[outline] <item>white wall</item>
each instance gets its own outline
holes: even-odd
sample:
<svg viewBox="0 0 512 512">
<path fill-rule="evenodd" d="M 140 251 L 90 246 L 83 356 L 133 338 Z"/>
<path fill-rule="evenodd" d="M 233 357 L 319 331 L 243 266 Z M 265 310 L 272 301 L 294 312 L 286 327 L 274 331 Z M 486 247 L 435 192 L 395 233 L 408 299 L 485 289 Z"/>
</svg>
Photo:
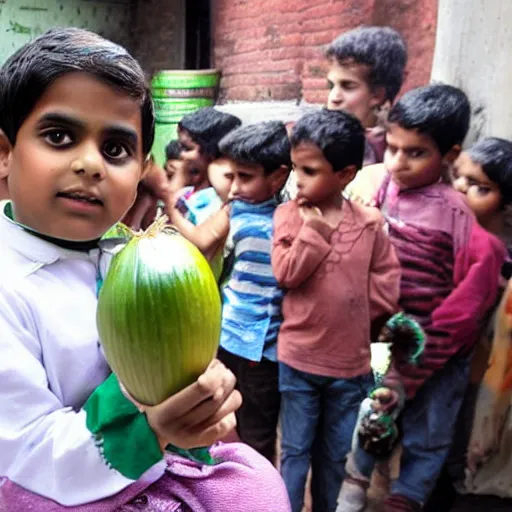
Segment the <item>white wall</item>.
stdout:
<svg viewBox="0 0 512 512">
<path fill-rule="evenodd" d="M 478 138 L 486 136 L 497 136 L 512 139 L 512 0 L 439 0 L 438 23 L 432 79 L 460 87 L 467 93 L 472 103 L 473 113 L 472 127 L 467 140 L 468 145 Z"/>
</svg>

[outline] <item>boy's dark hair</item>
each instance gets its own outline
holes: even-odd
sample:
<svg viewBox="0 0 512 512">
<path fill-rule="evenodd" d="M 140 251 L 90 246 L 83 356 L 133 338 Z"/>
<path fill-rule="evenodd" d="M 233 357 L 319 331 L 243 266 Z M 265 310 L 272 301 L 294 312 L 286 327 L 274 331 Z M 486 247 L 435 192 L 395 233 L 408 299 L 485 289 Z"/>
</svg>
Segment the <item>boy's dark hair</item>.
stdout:
<svg viewBox="0 0 512 512">
<path fill-rule="evenodd" d="M 235 161 L 251 165 L 262 165 L 265 175 L 269 175 L 284 165 L 291 169 L 290 144 L 285 125 L 279 121 L 268 121 L 240 127 L 234 130 L 227 135 L 220 141 L 219 146 L 221 154 Z"/>
<path fill-rule="evenodd" d="M 490 180 L 498 185 L 503 198 L 503 205 L 512 202 L 512 142 L 501 138 L 490 137 L 481 140 L 471 147 L 467 152 L 468 155 L 474 163 L 481 165 L 483 171 Z"/>
<path fill-rule="evenodd" d="M 214 107 L 204 107 L 192 113 L 185 115 L 178 124 L 178 130 L 183 130 L 187 132 L 195 143 L 199 145 L 203 153 L 214 159 L 220 157 L 219 148 L 219 143 L 222 138 L 234 129 L 241 125 L 241 120 L 236 116 L 216 110 Z"/>
<path fill-rule="evenodd" d="M 469 100 L 463 91 L 455 87 L 442 84 L 434 84 L 414 89 L 408 92 L 391 108 L 388 118 L 388 123 L 395 123 L 407 130 L 416 130 L 420 133 L 427 134 L 433 139 L 442 155 L 444 155 L 456 145 L 462 144 L 468 132 L 471 112 Z"/>
<path fill-rule="evenodd" d="M 386 92 L 386 100 L 393 101 L 401 88 L 404 78 L 404 72 L 407 61 L 407 50 L 406 45 L 400 34 L 391 27 L 364 26 L 347 32 L 339 36 L 328 46 L 325 53 L 327 58 L 337 60 L 341 65 L 353 63 L 363 64 L 369 67 L 368 84 L 372 90 L 378 87 L 384 87 Z"/>
<path fill-rule="evenodd" d="M 362 167 L 365 149 L 365 131 L 359 120 L 354 116 L 344 111 L 322 109 L 318 111 L 306 114 L 300 118 L 293 128 L 290 138 L 292 147 L 296 147 L 300 144 L 309 142 L 320 148 L 325 158 L 331 165 L 334 171 L 340 171 L 349 166 L 354 165 L 358 171 Z"/>
<path fill-rule="evenodd" d="M 179 160 L 180 158 L 180 154 L 183 148 L 178 140 L 171 140 L 167 145 L 165 148 L 166 158 L 166 160 Z"/>
<path fill-rule="evenodd" d="M 134 98 L 140 104 L 142 123 L 142 148 L 145 156 L 150 152 L 154 137 L 154 114 L 150 91 L 146 83 L 144 74 L 138 62 L 122 47 L 91 32 L 76 28 L 53 28 L 23 46 L 10 57 L 0 69 L 0 127 L 14 146 L 18 131 L 45 91 L 55 80 L 68 73 L 75 72 L 84 72 L 111 86 L 115 87 Z"/>
</svg>

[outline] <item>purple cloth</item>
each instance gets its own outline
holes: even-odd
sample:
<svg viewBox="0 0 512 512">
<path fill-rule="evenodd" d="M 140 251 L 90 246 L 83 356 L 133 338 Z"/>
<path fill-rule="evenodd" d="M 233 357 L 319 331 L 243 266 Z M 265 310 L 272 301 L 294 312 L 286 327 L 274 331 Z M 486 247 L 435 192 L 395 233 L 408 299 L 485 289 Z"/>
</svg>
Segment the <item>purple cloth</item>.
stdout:
<svg viewBox="0 0 512 512">
<path fill-rule="evenodd" d="M 144 510 L 154 512 L 289 512 L 290 506 L 285 487 L 277 471 L 270 463 L 251 448 L 241 443 L 217 444 L 211 448 L 211 453 L 214 458 L 222 460 L 219 464 L 211 466 L 201 465 L 173 454 L 166 454 L 167 466 L 165 474 L 156 482 L 152 483 L 139 480 L 118 494 L 100 501 L 75 507 L 65 507 L 53 501 L 30 492 L 6 479 L 0 481 L 0 512 L 62 512 L 66 511 L 83 512 L 132 512 Z"/>
</svg>

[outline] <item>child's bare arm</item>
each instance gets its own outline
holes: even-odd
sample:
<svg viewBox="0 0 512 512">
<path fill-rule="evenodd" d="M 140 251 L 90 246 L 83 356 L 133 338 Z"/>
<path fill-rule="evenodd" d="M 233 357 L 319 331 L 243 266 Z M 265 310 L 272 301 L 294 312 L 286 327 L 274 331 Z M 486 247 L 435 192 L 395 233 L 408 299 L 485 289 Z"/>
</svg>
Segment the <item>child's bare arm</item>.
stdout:
<svg viewBox="0 0 512 512">
<path fill-rule="evenodd" d="M 208 258 L 212 257 L 227 237 L 229 230 L 229 205 L 224 205 L 220 210 L 212 215 L 205 221 L 199 225 L 195 225 L 189 221 L 175 208 L 170 209 L 170 218 L 172 223 L 182 235 L 195 245 Z"/>
<path fill-rule="evenodd" d="M 297 211 L 292 213 L 286 204 L 285 208 L 278 208 L 274 217 L 274 236 L 272 252 L 272 267 L 274 275 L 281 286 L 288 288 L 294 288 L 300 286 L 308 277 L 312 275 L 331 250 L 331 246 L 329 242 L 333 228 L 311 209 L 304 213 L 304 221 L 295 236 L 291 231 L 289 215 L 297 215 Z"/>
</svg>

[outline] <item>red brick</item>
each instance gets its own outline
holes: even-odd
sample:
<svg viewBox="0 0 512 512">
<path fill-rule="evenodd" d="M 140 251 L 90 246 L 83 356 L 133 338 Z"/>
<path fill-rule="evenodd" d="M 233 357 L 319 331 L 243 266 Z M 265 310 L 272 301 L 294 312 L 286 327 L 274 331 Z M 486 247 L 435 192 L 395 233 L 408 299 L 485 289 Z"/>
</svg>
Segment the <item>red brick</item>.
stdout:
<svg viewBox="0 0 512 512">
<path fill-rule="evenodd" d="M 303 98 L 306 102 L 324 105 L 326 104 L 327 97 L 325 91 L 318 90 L 314 89 L 308 89 L 304 87 L 303 92 Z"/>
<path fill-rule="evenodd" d="M 214 64 L 222 66 L 223 74 L 221 97 L 226 100 L 241 100 L 296 99 L 303 96 L 307 101 L 325 103 L 326 97 L 325 76 L 328 64 L 323 55 L 324 46 L 341 33 L 362 24 L 391 25 L 402 33 L 408 44 L 410 62 L 408 68 L 409 74 L 403 90 L 428 81 L 434 46 L 437 9 L 437 0 L 357 0 L 216 0 L 214 15 Z"/>
<path fill-rule="evenodd" d="M 302 77 L 302 82 L 304 86 L 304 88 L 309 89 L 316 89 L 323 90 L 327 96 L 327 82 L 325 79 L 317 78 L 310 78 Z"/>
<path fill-rule="evenodd" d="M 304 34 L 303 44 L 307 46 L 313 46 L 326 45 L 330 43 L 339 33 L 339 31 L 334 29 L 329 29 L 331 30 L 327 30 Z"/>
</svg>

